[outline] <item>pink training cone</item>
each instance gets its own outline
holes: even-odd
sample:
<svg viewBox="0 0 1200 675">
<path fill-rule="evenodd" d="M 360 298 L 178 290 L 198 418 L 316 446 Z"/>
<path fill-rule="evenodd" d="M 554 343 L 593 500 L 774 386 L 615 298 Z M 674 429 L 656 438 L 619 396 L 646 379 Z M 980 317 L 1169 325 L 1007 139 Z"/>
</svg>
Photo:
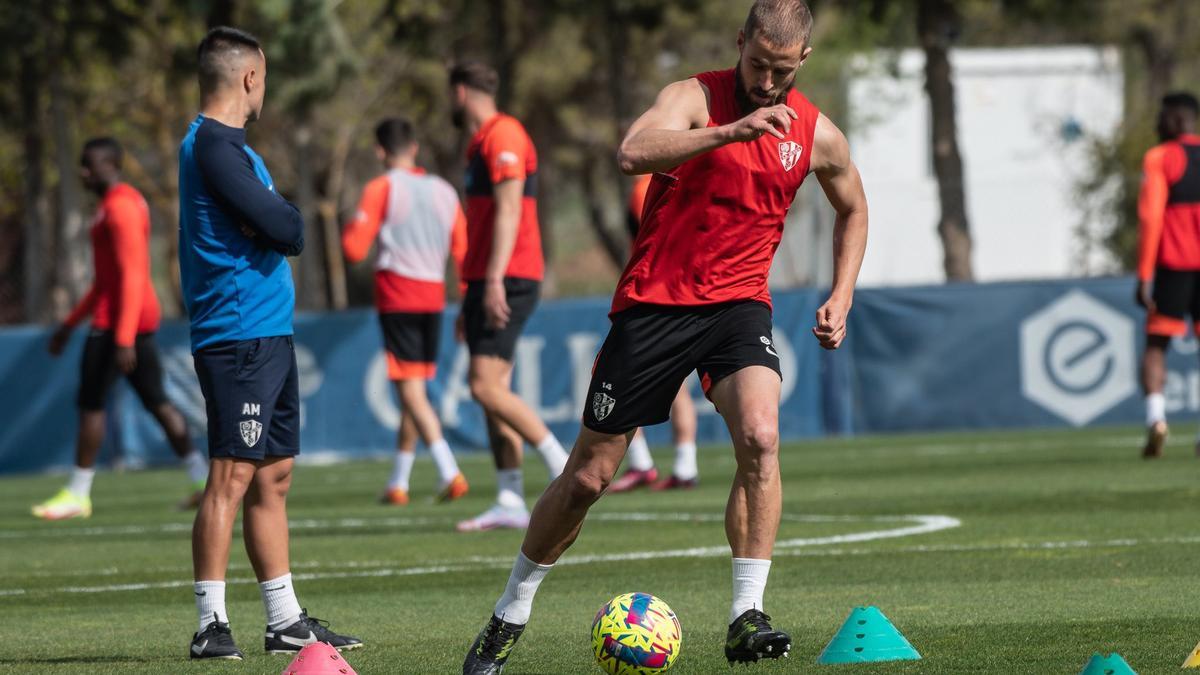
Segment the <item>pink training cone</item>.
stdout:
<svg viewBox="0 0 1200 675">
<path fill-rule="evenodd" d="M 330 643 L 317 642 L 303 647 L 290 664 L 282 671 L 281 675 L 358 675 Z"/>
</svg>

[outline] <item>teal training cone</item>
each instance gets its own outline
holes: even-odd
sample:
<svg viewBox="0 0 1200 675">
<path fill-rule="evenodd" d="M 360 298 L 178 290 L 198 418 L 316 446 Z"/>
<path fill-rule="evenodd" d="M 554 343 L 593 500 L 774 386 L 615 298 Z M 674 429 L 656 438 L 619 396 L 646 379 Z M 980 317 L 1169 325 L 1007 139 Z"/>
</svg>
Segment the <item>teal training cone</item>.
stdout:
<svg viewBox="0 0 1200 675">
<path fill-rule="evenodd" d="M 834 664 L 899 660 L 920 660 L 920 654 L 883 614 L 874 606 L 855 608 L 837 633 L 825 648 L 816 661 L 820 664 Z"/>
<path fill-rule="evenodd" d="M 1136 675 L 1136 673 L 1123 658 L 1120 654 L 1114 652 L 1106 657 L 1099 653 L 1094 654 L 1079 675 Z"/>
</svg>

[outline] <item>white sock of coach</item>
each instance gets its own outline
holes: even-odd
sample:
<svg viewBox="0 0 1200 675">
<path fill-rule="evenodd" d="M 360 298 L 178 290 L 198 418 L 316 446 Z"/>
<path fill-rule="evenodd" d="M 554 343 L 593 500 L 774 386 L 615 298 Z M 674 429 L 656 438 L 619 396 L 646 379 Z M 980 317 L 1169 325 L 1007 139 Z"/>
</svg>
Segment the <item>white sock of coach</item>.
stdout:
<svg viewBox="0 0 1200 675">
<path fill-rule="evenodd" d="M 634 436 L 628 447 L 627 456 L 629 460 L 629 469 L 637 471 L 648 471 L 654 468 L 654 463 L 646 440 L 643 434 L 639 433 Z"/>
<path fill-rule="evenodd" d="M 198 484 L 206 481 L 208 474 L 208 461 L 205 455 L 198 450 L 193 449 L 183 460 L 189 480 L 193 484 Z"/>
<path fill-rule="evenodd" d="M 523 475 L 521 469 L 502 469 L 497 471 L 498 492 L 497 503 L 502 506 L 509 508 L 525 508 L 523 485 Z"/>
<path fill-rule="evenodd" d="M 215 620 L 224 623 L 229 622 L 225 604 L 225 593 L 226 583 L 222 581 L 197 581 L 193 584 L 198 617 L 198 626 L 197 633 L 201 632 L 211 623 Z"/>
<path fill-rule="evenodd" d="M 555 436 L 552 433 L 538 443 L 536 448 L 546 465 L 550 475 L 551 480 L 558 477 L 562 472 L 567 461 L 568 455 Z"/>
<path fill-rule="evenodd" d="M 289 573 L 277 578 L 259 583 L 266 614 L 268 627 L 274 631 L 288 626 L 299 620 L 302 610 L 296 598 L 292 582 L 292 575 Z"/>
<path fill-rule="evenodd" d="M 408 491 L 411 472 L 415 458 L 415 452 L 397 451 L 394 458 L 394 463 L 388 487 L 393 489 L 397 488 Z"/>
<path fill-rule="evenodd" d="M 731 624 L 742 614 L 750 609 L 757 609 L 763 611 L 763 596 L 771 564 L 770 560 L 743 558 L 732 558 L 733 582 L 733 601 L 731 607 L 729 624 Z"/>
<path fill-rule="evenodd" d="M 1146 412 L 1146 425 L 1151 426 L 1166 419 L 1165 402 L 1165 396 L 1162 392 L 1149 393 L 1145 398 Z"/>
<path fill-rule="evenodd" d="M 495 606 L 494 611 L 495 616 L 509 623 L 523 625 L 528 622 L 531 612 L 532 602 L 538 587 L 552 566 L 535 563 L 519 552 L 503 594 Z"/>
</svg>

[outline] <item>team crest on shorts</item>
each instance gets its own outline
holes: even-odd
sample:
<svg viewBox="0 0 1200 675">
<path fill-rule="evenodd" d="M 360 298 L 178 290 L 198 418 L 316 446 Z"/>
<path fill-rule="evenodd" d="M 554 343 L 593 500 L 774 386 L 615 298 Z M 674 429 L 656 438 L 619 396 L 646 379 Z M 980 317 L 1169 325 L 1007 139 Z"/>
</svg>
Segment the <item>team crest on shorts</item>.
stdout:
<svg viewBox="0 0 1200 675">
<path fill-rule="evenodd" d="M 802 146 L 792 141 L 778 143 L 778 150 L 780 159 L 785 171 L 790 171 L 797 163 L 802 153 Z"/>
<path fill-rule="evenodd" d="M 602 392 L 596 392 L 593 397 L 592 407 L 594 415 L 597 421 L 601 421 L 608 417 L 615 405 L 616 399 Z"/>
<path fill-rule="evenodd" d="M 260 439 L 262 428 L 262 424 L 256 420 L 245 420 L 240 422 L 240 431 L 242 439 L 248 447 L 254 447 Z"/>
</svg>

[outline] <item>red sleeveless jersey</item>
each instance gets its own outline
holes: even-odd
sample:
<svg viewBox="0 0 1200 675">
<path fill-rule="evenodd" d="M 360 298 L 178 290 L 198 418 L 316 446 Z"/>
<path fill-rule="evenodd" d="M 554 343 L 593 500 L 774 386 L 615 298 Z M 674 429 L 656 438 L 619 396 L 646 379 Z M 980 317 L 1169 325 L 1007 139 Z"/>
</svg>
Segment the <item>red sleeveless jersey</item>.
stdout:
<svg viewBox="0 0 1200 675">
<path fill-rule="evenodd" d="M 798 115 L 784 141 L 767 134 L 753 141 L 731 143 L 690 159 L 667 173 L 654 173 L 643 207 L 641 223 L 630 260 L 618 283 L 612 305 L 612 313 L 640 304 L 695 306 L 742 300 L 758 300 L 770 305 L 768 278 L 773 256 L 781 240 L 786 214 L 809 169 L 818 109 L 801 94 L 792 89 L 785 101 Z M 735 99 L 736 75 L 732 69 L 699 74 L 695 77 L 709 90 L 709 127 L 725 125 L 743 117 Z"/>
</svg>

